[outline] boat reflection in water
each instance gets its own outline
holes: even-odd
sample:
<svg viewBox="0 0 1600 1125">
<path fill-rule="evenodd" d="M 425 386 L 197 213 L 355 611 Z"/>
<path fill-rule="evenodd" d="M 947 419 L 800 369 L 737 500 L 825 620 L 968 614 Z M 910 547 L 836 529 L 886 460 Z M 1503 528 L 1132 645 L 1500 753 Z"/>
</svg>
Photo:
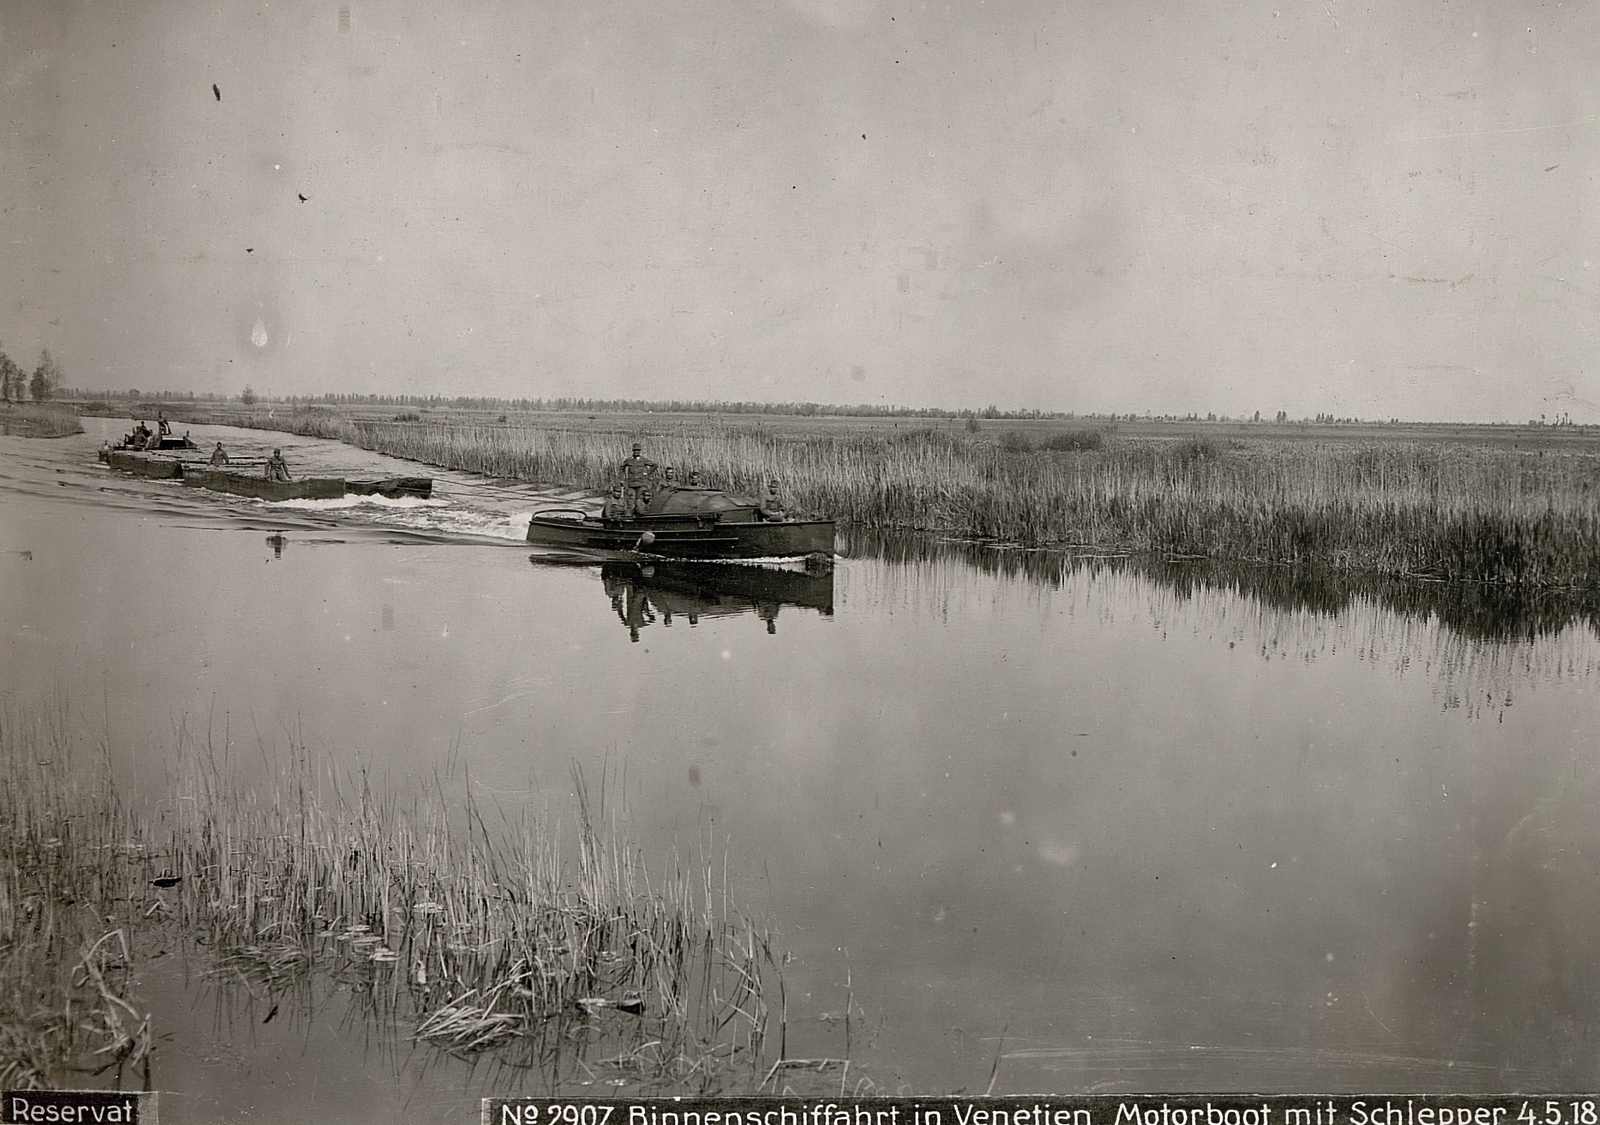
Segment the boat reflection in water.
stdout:
<svg viewBox="0 0 1600 1125">
<path fill-rule="evenodd" d="M 829 618 L 833 615 L 834 587 L 832 568 L 807 570 L 713 562 L 652 561 L 640 562 L 605 561 L 599 568 L 602 586 L 617 617 L 637 643 L 641 629 L 653 625 L 671 626 L 676 617 L 696 626 L 701 619 L 753 613 L 766 624 L 767 633 L 776 633 L 779 611 L 786 606 L 814 610 Z M 532 563 L 546 566 L 550 560 L 534 555 Z"/>
</svg>

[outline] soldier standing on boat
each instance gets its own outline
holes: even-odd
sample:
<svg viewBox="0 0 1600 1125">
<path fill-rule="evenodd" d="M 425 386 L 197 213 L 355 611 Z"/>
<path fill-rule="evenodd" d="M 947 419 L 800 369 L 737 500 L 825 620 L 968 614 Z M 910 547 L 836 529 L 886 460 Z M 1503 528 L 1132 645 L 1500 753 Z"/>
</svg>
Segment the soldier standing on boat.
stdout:
<svg viewBox="0 0 1600 1125">
<path fill-rule="evenodd" d="M 292 479 L 280 449 L 275 449 L 266 462 L 264 468 L 264 475 L 266 479 L 274 481 L 288 481 Z"/>
<path fill-rule="evenodd" d="M 227 465 L 228 461 L 228 456 L 221 441 L 218 441 L 210 457 L 210 465 L 219 467 Z"/>
<path fill-rule="evenodd" d="M 632 455 L 622 463 L 621 469 L 626 495 L 630 510 L 637 510 L 640 494 L 648 488 L 655 478 L 659 467 L 657 463 L 642 456 L 642 444 L 634 443 L 632 447 Z"/>
</svg>

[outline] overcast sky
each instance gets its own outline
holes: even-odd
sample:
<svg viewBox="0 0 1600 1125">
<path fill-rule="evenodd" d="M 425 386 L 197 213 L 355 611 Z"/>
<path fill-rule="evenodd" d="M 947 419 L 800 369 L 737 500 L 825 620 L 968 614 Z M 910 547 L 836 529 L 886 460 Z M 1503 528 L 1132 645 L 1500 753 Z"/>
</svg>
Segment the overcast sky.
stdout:
<svg viewBox="0 0 1600 1125">
<path fill-rule="evenodd" d="M 5 0 L 0 6 L 4 138 L 0 138 L 0 344 L 29 369 L 48 345 L 72 386 L 229 393 L 392 393 L 687 398 L 1051 409 L 1512 420 L 1562 413 L 1600 420 L 1600 11 L 1593 3 L 1492 0 L 1063 0 L 765 0 L 381 0 Z"/>
</svg>

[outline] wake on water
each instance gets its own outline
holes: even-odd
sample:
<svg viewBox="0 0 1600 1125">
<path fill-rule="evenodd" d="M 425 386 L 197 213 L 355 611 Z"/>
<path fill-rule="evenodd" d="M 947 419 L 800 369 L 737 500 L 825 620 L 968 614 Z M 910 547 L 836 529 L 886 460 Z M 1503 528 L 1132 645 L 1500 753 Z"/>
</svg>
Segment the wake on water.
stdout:
<svg viewBox="0 0 1600 1125">
<path fill-rule="evenodd" d="M 436 495 L 427 499 L 412 497 L 392 498 L 375 495 L 352 495 L 330 500 L 295 499 L 276 502 L 258 501 L 262 509 L 303 512 L 416 532 L 471 536 L 524 541 L 532 512 L 552 502 L 547 493 L 516 495 L 502 486 L 480 492 L 472 487 L 452 487 L 440 496 L 436 482 Z M 561 501 L 571 503 L 571 495 L 563 495 Z"/>
</svg>

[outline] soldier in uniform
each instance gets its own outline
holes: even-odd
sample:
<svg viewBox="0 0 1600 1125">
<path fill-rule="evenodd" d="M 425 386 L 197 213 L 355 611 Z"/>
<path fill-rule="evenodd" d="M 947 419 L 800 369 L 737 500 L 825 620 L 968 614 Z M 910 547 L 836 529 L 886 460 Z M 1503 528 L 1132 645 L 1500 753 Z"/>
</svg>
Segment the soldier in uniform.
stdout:
<svg viewBox="0 0 1600 1125">
<path fill-rule="evenodd" d="M 780 522 L 787 518 L 779 490 L 779 482 L 774 478 L 768 482 L 767 492 L 758 505 L 758 514 L 762 520 L 772 522 Z"/>
<path fill-rule="evenodd" d="M 276 481 L 288 481 L 292 479 L 280 449 L 275 449 L 264 465 L 264 475 L 266 479 Z"/>
<path fill-rule="evenodd" d="M 216 466 L 225 466 L 228 462 L 228 456 L 221 441 L 218 441 L 210 457 L 209 465 Z"/>
<path fill-rule="evenodd" d="M 626 497 L 631 510 L 637 507 L 639 495 L 653 483 L 659 467 L 657 463 L 642 456 L 642 444 L 634 443 L 632 447 L 632 455 L 622 463 L 621 470 Z"/>
<path fill-rule="evenodd" d="M 602 518 L 608 520 L 618 520 L 627 518 L 630 513 L 627 503 L 624 497 L 624 486 L 619 483 L 613 487 L 603 506 L 602 513 Z"/>
</svg>

